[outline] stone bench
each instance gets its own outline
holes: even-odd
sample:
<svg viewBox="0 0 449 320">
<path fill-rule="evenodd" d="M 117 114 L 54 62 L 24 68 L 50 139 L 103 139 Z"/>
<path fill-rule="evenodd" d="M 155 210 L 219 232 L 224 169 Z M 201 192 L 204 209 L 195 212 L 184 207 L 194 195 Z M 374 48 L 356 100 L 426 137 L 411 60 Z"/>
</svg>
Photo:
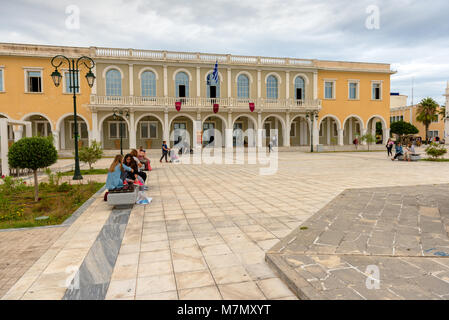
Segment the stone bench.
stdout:
<svg viewBox="0 0 449 320">
<path fill-rule="evenodd" d="M 415 154 L 411 155 L 411 161 L 413 161 L 413 162 L 421 160 L 421 158 L 420 154 Z M 399 156 L 397 159 L 400 161 L 405 161 L 405 157 L 403 156 Z"/>
<path fill-rule="evenodd" d="M 136 203 L 138 194 L 139 188 L 133 188 L 133 190 L 132 191 L 114 192 L 115 191 L 109 192 L 109 193 L 107 197 L 107 202 L 109 205 L 118 206 L 124 206 L 133 205 Z"/>
</svg>

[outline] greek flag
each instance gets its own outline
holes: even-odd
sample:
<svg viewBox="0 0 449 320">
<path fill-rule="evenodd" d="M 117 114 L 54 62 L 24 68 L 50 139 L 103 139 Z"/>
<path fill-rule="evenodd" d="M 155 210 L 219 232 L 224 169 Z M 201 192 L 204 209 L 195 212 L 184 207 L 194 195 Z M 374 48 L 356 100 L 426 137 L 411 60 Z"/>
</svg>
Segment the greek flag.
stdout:
<svg viewBox="0 0 449 320">
<path fill-rule="evenodd" d="M 213 80 L 215 84 L 217 84 L 219 80 L 218 69 L 218 60 L 216 60 L 216 61 L 212 75 L 212 80 Z"/>
</svg>

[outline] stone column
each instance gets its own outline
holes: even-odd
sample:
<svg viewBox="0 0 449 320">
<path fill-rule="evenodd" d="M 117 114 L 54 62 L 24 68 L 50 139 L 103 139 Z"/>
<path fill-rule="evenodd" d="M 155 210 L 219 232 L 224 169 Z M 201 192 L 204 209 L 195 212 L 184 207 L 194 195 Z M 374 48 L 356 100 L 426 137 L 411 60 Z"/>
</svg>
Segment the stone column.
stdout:
<svg viewBox="0 0 449 320">
<path fill-rule="evenodd" d="M 232 75 L 231 68 L 228 68 L 227 71 L 227 85 L 228 83 L 227 94 L 228 98 L 231 98 L 232 96 L 232 78 L 231 80 Z"/>
<path fill-rule="evenodd" d="M 261 97 L 261 70 L 257 70 L 257 98 L 260 99 Z"/>
<path fill-rule="evenodd" d="M 349 119 L 348 124 L 348 133 L 349 141 L 349 145 L 351 145 L 354 139 L 353 138 L 353 120 L 351 119 Z M 363 129 L 361 129 L 362 131 L 363 133 Z"/>
<path fill-rule="evenodd" d="M 226 148 L 232 148 L 233 146 L 233 133 L 232 116 L 232 112 L 228 112 L 227 126 L 225 132 L 225 144 Z"/>
<path fill-rule="evenodd" d="M 168 97 L 168 76 L 167 65 L 163 65 L 163 75 L 164 91 L 164 97 Z M 167 141 L 168 143 L 168 140 Z"/>
<path fill-rule="evenodd" d="M 363 129 L 361 129 L 361 135 L 359 138 L 359 143 L 362 145 L 366 145 L 366 141 L 361 141 L 361 138 L 360 140 L 361 136 L 362 136 L 366 135 L 367 131 L 367 129 L 365 128 Z M 352 140 L 350 140 L 350 143 L 352 143 Z"/>
<path fill-rule="evenodd" d="M 318 73 L 319 72 L 315 71 L 313 77 L 313 99 L 318 99 Z"/>
<path fill-rule="evenodd" d="M 257 130 L 257 147 L 261 148 L 263 144 L 262 142 L 263 136 L 263 131 L 262 116 L 261 112 L 258 112 Z"/>
<path fill-rule="evenodd" d="M 32 125 L 30 121 L 29 123 L 25 125 L 26 138 L 27 137 L 32 137 Z"/>
<path fill-rule="evenodd" d="M 132 110 L 130 110 L 129 127 L 129 143 L 130 149 L 136 149 L 136 135 L 135 116 L 135 112 Z"/>
<path fill-rule="evenodd" d="M 318 121 L 313 117 L 312 121 L 313 125 L 313 145 L 316 146 L 319 144 L 319 136 Z"/>
<path fill-rule="evenodd" d="M 384 128 L 383 131 L 383 144 L 386 145 L 388 141 L 388 140 L 390 137 L 390 128 Z"/>
<path fill-rule="evenodd" d="M 130 96 L 134 96 L 134 79 L 133 64 L 129 64 L 129 94 Z"/>
<path fill-rule="evenodd" d="M 97 141 L 98 142 L 102 142 L 102 138 L 100 135 L 99 129 L 98 126 L 98 113 L 96 110 L 92 110 L 92 139 Z"/>
<path fill-rule="evenodd" d="M 60 149 L 59 136 L 59 131 L 56 130 L 52 132 L 53 140 L 54 145 L 57 151 L 61 150 Z"/>
<path fill-rule="evenodd" d="M 290 132 L 291 128 L 290 119 L 290 114 L 288 111 L 286 114 L 286 121 L 284 133 L 283 142 L 283 146 L 286 147 L 290 147 Z"/>
<path fill-rule="evenodd" d="M 331 123 L 332 125 L 331 119 L 329 116 L 327 119 L 327 125 L 326 123 L 327 131 L 327 145 L 331 145 L 331 130 L 332 132 Z"/>
<path fill-rule="evenodd" d="M 287 70 L 286 75 L 286 99 L 289 99 L 290 97 L 290 74 Z"/>
<path fill-rule="evenodd" d="M 65 121 L 62 121 L 62 123 L 60 129 L 60 146 L 61 150 L 62 150 L 66 149 L 65 140 L 66 140 L 65 137 L 66 133 L 65 132 Z M 70 128 L 69 131 L 70 133 Z"/>
<path fill-rule="evenodd" d="M 338 144 L 339 146 L 343 146 L 344 144 L 344 129 L 338 129 Z"/>
<path fill-rule="evenodd" d="M 300 142 L 300 146 L 308 144 L 305 142 L 307 139 L 307 135 L 304 135 L 304 128 L 305 124 L 303 119 L 304 118 L 300 117 L 299 124 L 299 128 Z"/>
<path fill-rule="evenodd" d="M 22 125 L 16 125 L 18 126 L 14 126 L 14 141 L 16 142 L 20 140 L 22 138 L 24 129 Z"/>
<path fill-rule="evenodd" d="M 6 119 L 0 119 L 0 145 L 1 155 L 2 171 L 2 175 L 9 175 L 9 167 L 7 153 L 8 155 L 8 120 Z"/>
<path fill-rule="evenodd" d="M 168 146 L 170 146 L 170 138 L 169 140 L 170 135 L 170 131 L 168 117 L 168 111 L 165 111 L 164 114 L 164 121 L 163 136 L 163 140 L 165 140 L 166 141 Z"/>
<path fill-rule="evenodd" d="M 200 67 L 197 67 L 196 70 L 196 74 L 197 82 L 196 80 L 197 90 L 197 97 L 199 98 L 201 95 L 201 81 L 200 76 L 201 78 L 200 73 Z"/>
</svg>

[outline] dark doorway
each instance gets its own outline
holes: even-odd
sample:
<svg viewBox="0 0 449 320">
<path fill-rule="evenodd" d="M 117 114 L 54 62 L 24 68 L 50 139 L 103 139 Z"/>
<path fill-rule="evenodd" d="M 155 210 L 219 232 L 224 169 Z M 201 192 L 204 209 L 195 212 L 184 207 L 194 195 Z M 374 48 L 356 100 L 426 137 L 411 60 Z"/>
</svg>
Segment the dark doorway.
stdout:
<svg viewBox="0 0 449 320">
<path fill-rule="evenodd" d="M 296 94 L 297 104 L 301 104 L 302 102 L 303 93 L 303 89 L 301 88 L 296 88 Z"/>
<path fill-rule="evenodd" d="M 210 98 L 217 98 L 217 87 L 215 86 L 210 86 Z"/>
<path fill-rule="evenodd" d="M 179 97 L 184 98 L 182 97 L 186 97 L 186 86 L 184 85 L 179 85 Z"/>
</svg>

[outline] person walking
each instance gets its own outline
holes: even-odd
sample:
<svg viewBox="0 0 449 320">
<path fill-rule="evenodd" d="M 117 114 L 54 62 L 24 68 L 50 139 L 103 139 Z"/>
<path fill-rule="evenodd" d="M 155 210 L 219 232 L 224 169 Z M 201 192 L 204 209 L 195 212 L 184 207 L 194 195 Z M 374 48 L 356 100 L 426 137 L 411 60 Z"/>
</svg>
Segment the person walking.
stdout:
<svg viewBox="0 0 449 320">
<path fill-rule="evenodd" d="M 389 138 L 387 143 L 386 146 L 388 154 L 388 156 L 393 156 L 392 151 L 394 144 L 394 142 L 390 139 L 392 138 Z"/>
<path fill-rule="evenodd" d="M 161 155 L 160 161 L 162 164 L 162 160 L 165 156 L 165 161 L 168 162 L 168 159 L 167 158 L 169 150 L 170 150 L 167 145 L 165 140 L 164 139 L 162 146 L 162 157 Z"/>
<path fill-rule="evenodd" d="M 356 151 L 358 149 L 359 141 L 357 137 L 353 140 L 353 144 L 355 145 Z"/>
</svg>

